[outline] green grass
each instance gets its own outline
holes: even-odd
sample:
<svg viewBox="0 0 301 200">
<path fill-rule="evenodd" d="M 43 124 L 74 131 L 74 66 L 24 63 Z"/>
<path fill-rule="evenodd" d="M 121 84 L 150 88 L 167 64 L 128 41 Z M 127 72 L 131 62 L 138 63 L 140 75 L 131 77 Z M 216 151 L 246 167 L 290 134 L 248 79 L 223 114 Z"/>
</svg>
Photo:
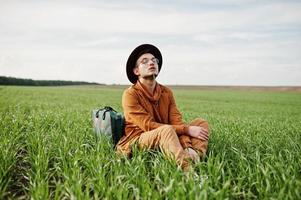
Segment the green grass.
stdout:
<svg viewBox="0 0 301 200">
<path fill-rule="evenodd" d="M 134 150 L 133 159 L 120 158 L 115 154 L 111 143 L 106 138 L 102 138 L 101 142 L 97 143 L 92 131 L 90 115 L 92 109 L 109 105 L 122 112 L 121 105 L 122 89 L 79 86 L 81 87 L 0 87 L 0 199 L 136 199 L 301 199 L 301 93 L 288 93 L 218 90 L 174 90 L 178 106 L 186 122 L 198 117 L 207 119 L 211 127 L 211 134 L 208 153 L 205 161 L 195 164 L 195 170 L 200 176 L 208 177 L 200 188 L 198 178 L 184 176 L 173 161 L 165 160 L 161 153 Z"/>
</svg>

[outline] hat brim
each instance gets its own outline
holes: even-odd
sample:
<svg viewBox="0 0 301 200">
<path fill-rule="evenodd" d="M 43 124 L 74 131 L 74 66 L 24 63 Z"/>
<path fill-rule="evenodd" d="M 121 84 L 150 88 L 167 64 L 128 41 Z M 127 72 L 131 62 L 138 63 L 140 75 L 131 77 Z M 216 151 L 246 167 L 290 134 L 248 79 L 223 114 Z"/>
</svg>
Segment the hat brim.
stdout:
<svg viewBox="0 0 301 200">
<path fill-rule="evenodd" d="M 142 44 L 134 49 L 130 55 L 127 61 L 126 68 L 127 76 L 131 83 L 135 84 L 137 82 L 138 78 L 138 76 L 134 74 L 133 69 L 135 68 L 137 60 L 142 54 L 149 53 L 159 60 L 158 69 L 159 73 L 160 72 L 162 65 L 163 59 L 162 61 L 162 56 L 160 50 L 156 47 L 150 44 Z"/>
</svg>

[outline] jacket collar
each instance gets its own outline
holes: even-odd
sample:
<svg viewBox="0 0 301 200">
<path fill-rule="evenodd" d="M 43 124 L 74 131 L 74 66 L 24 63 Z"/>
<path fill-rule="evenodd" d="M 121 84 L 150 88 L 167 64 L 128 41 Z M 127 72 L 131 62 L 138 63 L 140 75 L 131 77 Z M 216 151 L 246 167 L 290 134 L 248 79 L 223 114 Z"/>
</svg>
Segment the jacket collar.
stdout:
<svg viewBox="0 0 301 200">
<path fill-rule="evenodd" d="M 142 94 L 148 98 L 150 102 L 154 103 L 158 103 L 158 102 L 160 98 L 162 93 L 160 84 L 156 83 L 155 89 L 154 90 L 154 94 L 151 94 L 143 84 L 138 80 L 134 86 L 134 88 L 138 89 Z"/>
</svg>

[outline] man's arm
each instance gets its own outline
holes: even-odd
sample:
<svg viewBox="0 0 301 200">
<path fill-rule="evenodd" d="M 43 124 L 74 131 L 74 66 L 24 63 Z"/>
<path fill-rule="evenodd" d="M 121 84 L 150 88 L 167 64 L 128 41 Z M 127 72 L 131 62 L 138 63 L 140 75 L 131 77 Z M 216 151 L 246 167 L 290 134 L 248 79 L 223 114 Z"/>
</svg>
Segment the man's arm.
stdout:
<svg viewBox="0 0 301 200">
<path fill-rule="evenodd" d="M 128 92 L 130 91 L 126 90 L 123 95 L 123 97 L 122 101 L 124 113 L 126 117 L 126 121 L 127 120 L 136 125 L 141 129 L 144 131 L 149 131 L 164 125 L 155 121 L 153 117 L 144 109 L 142 105 L 139 104 L 138 98 L 139 97 L 132 93 L 134 92 Z"/>
<path fill-rule="evenodd" d="M 170 100 L 171 100 L 169 116 L 170 122 L 173 127 L 175 127 L 177 133 L 180 134 L 184 134 L 189 135 L 196 138 L 204 140 L 208 140 L 208 130 L 202 127 L 196 126 L 191 126 L 185 125 L 183 121 L 182 120 L 182 116 L 178 109 L 177 108 L 173 94 L 172 95 L 172 91 L 170 94 Z"/>
<path fill-rule="evenodd" d="M 173 94 L 171 90 L 168 91 L 170 91 L 170 95 L 169 100 L 170 98 L 169 113 L 169 118 L 170 124 L 174 127 L 176 131 L 179 135 L 184 134 L 188 134 L 188 126 L 182 120 L 182 116 L 177 107 L 175 101 Z"/>
</svg>

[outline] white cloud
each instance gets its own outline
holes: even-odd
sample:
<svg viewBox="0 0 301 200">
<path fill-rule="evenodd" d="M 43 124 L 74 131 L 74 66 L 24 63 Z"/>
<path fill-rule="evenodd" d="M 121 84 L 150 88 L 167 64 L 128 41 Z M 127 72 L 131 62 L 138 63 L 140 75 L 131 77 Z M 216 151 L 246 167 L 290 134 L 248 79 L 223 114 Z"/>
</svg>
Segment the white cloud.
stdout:
<svg viewBox="0 0 301 200">
<path fill-rule="evenodd" d="M 61 79 L 94 81 L 108 83 L 129 83 L 126 77 L 124 67 L 128 56 L 134 47 L 142 43 L 153 43 L 161 49 L 164 57 L 164 68 L 158 79 L 165 83 L 192 84 L 208 84 L 287 85 L 301 85 L 301 39 L 301 15 L 299 11 L 301 7 L 301 3 L 294 1 L 241 1 L 237 0 L 215 1 L 181 1 L 171 4 L 167 1 L 146 2 L 134 1 L 35 1 L 6 1 L 0 3 L 0 74 L 39 79 Z M 199 77 L 204 71 L 207 75 Z M 106 71 L 106 76 L 101 75 Z"/>
</svg>

